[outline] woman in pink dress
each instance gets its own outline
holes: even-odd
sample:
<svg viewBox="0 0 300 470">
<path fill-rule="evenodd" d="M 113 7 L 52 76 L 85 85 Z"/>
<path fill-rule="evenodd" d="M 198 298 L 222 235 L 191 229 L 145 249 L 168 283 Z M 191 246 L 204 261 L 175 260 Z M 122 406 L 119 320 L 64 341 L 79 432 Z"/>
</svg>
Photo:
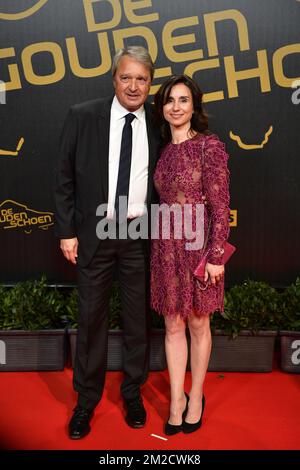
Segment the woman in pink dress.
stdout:
<svg viewBox="0 0 300 470">
<path fill-rule="evenodd" d="M 203 248 L 187 249 L 187 242 L 191 242 L 191 238 L 184 230 L 184 216 L 180 221 L 171 213 L 169 222 L 170 228 L 169 237 L 161 234 L 166 224 L 161 224 L 159 228 L 159 239 L 152 239 L 151 270 L 151 300 L 152 308 L 164 316 L 166 329 L 165 345 L 170 380 L 171 398 L 169 418 L 163 429 L 168 436 L 182 431 L 188 433 L 195 431 L 201 426 L 205 402 L 203 387 L 211 350 L 210 314 L 218 310 L 223 313 L 224 289 L 224 267 L 222 259 L 224 245 L 229 233 L 229 172 L 227 166 L 228 157 L 223 144 L 216 135 L 209 132 L 207 120 L 202 107 L 202 94 L 196 82 L 187 76 L 172 76 L 163 84 L 155 97 L 155 106 L 165 144 L 155 171 L 154 183 L 160 198 L 160 204 L 169 207 L 180 206 L 191 217 L 193 230 L 197 229 L 197 207 L 205 208 L 201 227 L 204 233 L 202 241 L 207 238 L 206 249 L 210 250 L 205 269 L 205 284 L 202 284 L 192 275 L 202 256 Z M 192 379 L 192 385 L 188 395 L 183 391 L 188 354 L 186 327 L 189 328 L 191 340 L 190 358 Z M 178 225 L 182 224 L 183 238 L 176 235 Z M 203 195 L 207 203 L 203 207 Z"/>
</svg>

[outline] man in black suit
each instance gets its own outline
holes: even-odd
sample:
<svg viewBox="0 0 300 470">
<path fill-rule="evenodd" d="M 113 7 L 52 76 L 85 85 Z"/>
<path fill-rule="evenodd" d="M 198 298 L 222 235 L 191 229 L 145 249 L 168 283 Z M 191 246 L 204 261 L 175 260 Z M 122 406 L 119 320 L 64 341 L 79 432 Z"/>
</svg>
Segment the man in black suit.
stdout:
<svg viewBox="0 0 300 470">
<path fill-rule="evenodd" d="M 79 299 L 79 321 L 73 383 L 78 395 L 78 401 L 69 425 L 69 438 L 80 439 L 90 431 L 90 422 L 95 407 L 101 398 L 104 389 L 107 348 L 107 322 L 109 295 L 115 268 L 117 264 L 121 292 L 124 345 L 123 350 L 124 380 L 121 386 L 121 392 L 126 406 L 126 423 L 136 429 L 145 425 L 146 413 L 139 389 L 146 379 L 148 371 L 147 308 L 147 249 L 145 240 L 118 237 L 99 240 L 95 230 L 100 218 L 95 214 L 99 205 L 107 204 L 107 220 L 115 218 L 119 195 L 127 198 L 125 225 L 132 219 L 145 215 L 151 203 L 154 191 L 152 179 L 159 148 L 159 137 L 152 123 L 152 107 L 146 102 L 153 76 L 153 64 L 148 52 L 143 47 L 133 46 L 119 51 L 114 58 L 112 71 L 115 94 L 113 98 L 98 99 L 71 107 L 64 126 L 60 146 L 60 154 L 56 170 L 55 198 L 56 204 L 56 234 L 60 239 L 60 246 L 65 257 L 77 267 Z M 120 222 L 117 212 L 117 229 Z"/>
</svg>

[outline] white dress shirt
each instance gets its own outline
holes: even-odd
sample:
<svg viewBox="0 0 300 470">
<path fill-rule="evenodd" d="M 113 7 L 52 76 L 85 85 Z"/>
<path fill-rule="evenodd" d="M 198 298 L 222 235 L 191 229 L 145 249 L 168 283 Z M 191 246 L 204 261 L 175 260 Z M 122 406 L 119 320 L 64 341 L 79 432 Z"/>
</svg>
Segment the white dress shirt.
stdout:
<svg viewBox="0 0 300 470">
<path fill-rule="evenodd" d="M 127 218 L 134 218 L 146 214 L 146 202 L 148 178 L 149 152 L 144 105 L 137 110 L 131 113 L 137 117 L 132 121 L 132 152 L 130 176 L 128 206 Z M 112 220 L 115 210 L 115 198 L 117 185 L 120 155 L 122 133 L 125 122 L 125 116 L 130 112 L 120 104 L 116 96 L 115 96 L 112 103 L 110 125 L 109 154 L 109 177 L 108 208 L 107 217 Z"/>
</svg>

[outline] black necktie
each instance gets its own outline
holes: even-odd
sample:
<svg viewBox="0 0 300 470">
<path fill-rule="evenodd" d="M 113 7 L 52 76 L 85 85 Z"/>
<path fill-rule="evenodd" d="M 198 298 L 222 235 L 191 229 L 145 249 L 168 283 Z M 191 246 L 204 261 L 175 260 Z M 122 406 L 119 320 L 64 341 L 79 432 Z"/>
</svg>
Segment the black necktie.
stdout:
<svg viewBox="0 0 300 470">
<path fill-rule="evenodd" d="M 129 191 L 130 170 L 131 166 L 132 144 L 132 129 L 131 124 L 136 115 L 130 113 L 125 116 L 125 122 L 122 133 L 120 156 L 118 176 L 116 192 L 115 204 L 116 214 L 116 219 L 119 220 L 120 216 L 120 209 L 125 212 L 126 209 L 126 214 L 122 214 L 122 218 L 127 218 L 128 197 Z M 127 198 L 126 202 L 124 205 L 125 200 L 120 207 L 119 200 L 119 196 L 126 196 Z"/>
</svg>

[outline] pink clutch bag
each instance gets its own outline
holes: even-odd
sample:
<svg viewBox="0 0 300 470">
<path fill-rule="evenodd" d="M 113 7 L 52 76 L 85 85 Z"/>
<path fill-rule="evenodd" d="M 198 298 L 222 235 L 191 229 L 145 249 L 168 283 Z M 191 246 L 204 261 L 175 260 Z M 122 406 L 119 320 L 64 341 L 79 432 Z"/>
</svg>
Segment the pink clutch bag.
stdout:
<svg viewBox="0 0 300 470">
<path fill-rule="evenodd" d="M 194 275 L 201 280 L 203 280 L 205 273 L 205 268 L 207 261 L 209 250 L 207 250 L 200 260 L 200 262 L 194 272 Z M 236 247 L 228 242 L 225 242 L 224 248 L 223 259 L 223 264 L 227 264 L 226 263 L 230 258 L 235 251 Z"/>
</svg>

